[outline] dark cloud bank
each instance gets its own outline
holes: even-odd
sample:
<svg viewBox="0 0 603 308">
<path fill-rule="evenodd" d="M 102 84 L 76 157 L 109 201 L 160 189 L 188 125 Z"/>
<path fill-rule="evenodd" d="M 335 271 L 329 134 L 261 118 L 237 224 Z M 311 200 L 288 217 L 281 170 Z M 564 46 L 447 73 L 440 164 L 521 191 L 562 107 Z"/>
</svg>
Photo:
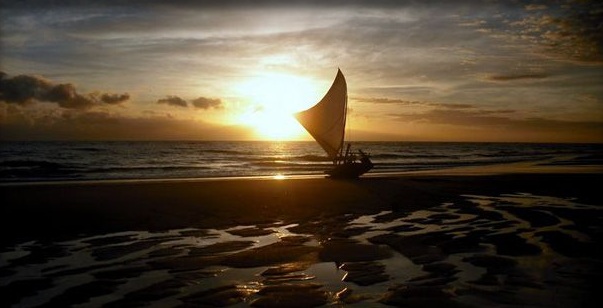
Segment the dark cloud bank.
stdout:
<svg viewBox="0 0 603 308">
<path fill-rule="evenodd" d="M 239 140 L 251 137 L 248 128 L 237 126 L 227 126 L 211 124 L 205 122 L 174 118 L 167 115 L 155 115 L 144 117 L 126 117 L 118 114 L 102 111 L 71 110 L 67 109 L 52 114 L 44 113 L 35 114 L 29 113 L 19 106 L 12 104 L 0 103 L 0 140 L 94 140 Z"/>
<path fill-rule="evenodd" d="M 5 72 L 0 72 L 0 101 L 12 104 L 16 104 L 23 105 L 38 102 L 56 103 L 58 106 L 69 109 L 88 109 L 94 106 L 101 105 L 116 105 L 121 104 L 130 99 L 128 92 L 123 94 L 101 93 L 96 92 L 87 94 L 81 94 L 77 92 L 75 86 L 69 83 L 63 84 L 55 84 L 50 81 L 38 76 L 26 75 L 20 75 L 13 77 L 9 77 Z"/>
<path fill-rule="evenodd" d="M 178 119 L 168 115 L 153 115 L 144 117 L 131 117 L 120 114 L 119 111 L 110 112 L 104 109 L 94 108 L 102 106 L 120 105 L 129 100 L 131 96 L 127 93 L 120 94 L 95 92 L 87 94 L 78 93 L 75 86 L 69 83 L 58 84 L 39 76 L 31 75 L 20 75 L 12 77 L 0 71 L 0 140 L 216 140 L 235 140 L 249 138 L 249 130 L 243 127 L 218 125 L 187 119 Z M 222 109 L 222 100 L 202 97 L 190 101 L 191 106 L 198 109 Z M 188 107 L 190 103 L 177 96 L 168 96 L 157 101 L 158 104 L 166 104 L 171 106 Z M 45 105 L 51 108 L 38 108 Z M 36 106 L 31 106 L 37 103 L 42 103 Z"/>
</svg>

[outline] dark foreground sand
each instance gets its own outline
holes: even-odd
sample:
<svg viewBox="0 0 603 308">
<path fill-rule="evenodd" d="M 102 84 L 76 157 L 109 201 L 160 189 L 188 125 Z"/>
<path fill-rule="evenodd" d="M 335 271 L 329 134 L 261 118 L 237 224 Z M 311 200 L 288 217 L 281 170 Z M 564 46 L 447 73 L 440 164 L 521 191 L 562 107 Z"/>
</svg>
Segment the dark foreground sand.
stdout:
<svg viewBox="0 0 603 308">
<path fill-rule="evenodd" d="M 72 305 L 118 307 L 143 306 L 172 307 L 228 306 L 241 307 L 309 307 L 325 305 L 439 307 L 443 306 L 490 307 L 526 306 L 533 307 L 598 307 L 603 269 L 601 230 L 603 221 L 600 167 L 564 169 L 543 166 L 528 170 L 501 166 L 488 169 L 366 178 L 355 181 L 337 181 L 325 179 L 237 180 L 72 183 L 1 186 L 0 306 L 34 307 L 38 306 L 67 307 Z"/>
</svg>

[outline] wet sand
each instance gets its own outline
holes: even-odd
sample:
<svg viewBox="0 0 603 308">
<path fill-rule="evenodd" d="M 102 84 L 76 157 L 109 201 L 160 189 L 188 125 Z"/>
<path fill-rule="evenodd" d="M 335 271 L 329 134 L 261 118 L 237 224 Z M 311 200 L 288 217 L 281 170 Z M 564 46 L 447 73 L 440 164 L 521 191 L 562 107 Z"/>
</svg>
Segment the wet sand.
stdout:
<svg viewBox="0 0 603 308">
<path fill-rule="evenodd" d="M 598 306 L 598 292 L 603 269 L 601 245 L 603 210 L 600 189 L 602 174 L 600 166 L 550 162 L 543 164 L 522 164 L 363 178 L 357 181 L 336 181 L 322 178 L 147 181 L 43 184 L 0 186 L 2 199 L 0 257 L 0 300 L 3 307 L 70 306 L 114 307 L 145 306 L 170 307 L 226 306 L 241 307 L 311 307 L 327 305 L 365 306 L 568 307 Z"/>
</svg>

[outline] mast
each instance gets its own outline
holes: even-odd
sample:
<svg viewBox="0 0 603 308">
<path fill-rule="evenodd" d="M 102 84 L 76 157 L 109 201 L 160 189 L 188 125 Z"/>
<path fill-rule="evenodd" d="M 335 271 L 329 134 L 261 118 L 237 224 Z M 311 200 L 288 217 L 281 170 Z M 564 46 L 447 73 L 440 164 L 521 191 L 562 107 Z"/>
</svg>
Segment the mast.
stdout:
<svg viewBox="0 0 603 308">
<path fill-rule="evenodd" d="M 345 130 L 347 123 L 348 102 L 347 88 L 347 84 L 346 82 L 345 100 L 344 113 L 343 118 L 344 116 L 343 123 L 343 129 L 340 147 L 340 157 L 343 157 L 343 151 L 345 140 Z M 349 146 L 348 149 L 347 148 L 346 153 L 349 149 Z M 341 72 L 339 69 L 337 70 L 340 72 Z"/>
</svg>

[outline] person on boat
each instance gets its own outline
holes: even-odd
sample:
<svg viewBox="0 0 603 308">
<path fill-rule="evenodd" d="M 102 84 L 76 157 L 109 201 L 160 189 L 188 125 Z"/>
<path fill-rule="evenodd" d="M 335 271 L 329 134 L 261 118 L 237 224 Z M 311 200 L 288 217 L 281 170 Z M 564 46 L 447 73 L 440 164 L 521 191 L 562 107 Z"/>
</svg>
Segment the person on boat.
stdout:
<svg viewBox="0 0 603 308">
<path fill-rule="evenodd" d="M 373 165 L 372 161 L 370 160 L 370 156 L 364 152 L 360 149 L 359 148 L 359 152 L 361 156 L 360 160 L 362 164 L 369 165 L 372 167 Z"/>
</svg>

